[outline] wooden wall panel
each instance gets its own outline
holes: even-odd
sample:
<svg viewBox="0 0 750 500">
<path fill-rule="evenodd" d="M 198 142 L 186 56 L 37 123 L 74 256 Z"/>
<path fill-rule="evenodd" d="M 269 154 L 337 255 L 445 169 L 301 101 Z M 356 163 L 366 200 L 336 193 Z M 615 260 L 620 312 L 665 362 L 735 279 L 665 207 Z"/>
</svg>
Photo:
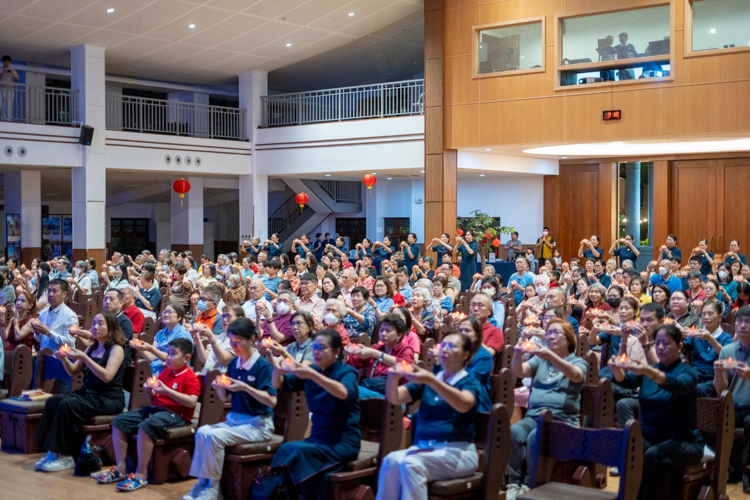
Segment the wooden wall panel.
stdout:
<svg viewBox="0 0 750 500">
<path fill-rule="evenodd" d="M 443 107 L 425 107 L 425 154 L 441 154 L 444 148 L 443 135 Z"/>
<path fill-rule="evenodd" d="M 528 137 L 533 137 L 532 142 L 555 142 L 564 140 L 564 121 L 559 118 L 564 115 L 564 97 L 553 97 L 539 100 L 533 99 L 528 100 L 508 101 L 480 104 L 480 145 L 507 144 L 514 144 Z"/>
<path fill-rule="evenodd" d="M 472 60 L 470 55 L 448 58 L 444 59 L 445 77 L 445 104 L 449 106 L 455 104 L 478 103 L 479 99 L 480 80 L 471 78 L 471 68 Z"/>
<path fill-rule="evenodd" d="M 708 238 L 710 248 L 717 248 L 718 244 L 716 226 L 716 173 L 714 160 L 699 160 L 697 161 L 678 161 L 672 162 L 671 171 L 671 190 L 670 212 L 673 218 L 669 227 L 669 232 L 678 235 L 678 247 L 685 249 L 693 248 L 701 238 Z M 657 248 L 664 243 L 665 239 L 658 239 L 654 233 L 654 244 Z"/>
<path fill-rule="evenodd" d="M 472 27 L 479 24 L 479 6 L 471 6 L 447 11 L 446 10 L 445 33 L 445 56 L 450 57 L 467 55 L 471 55 L 472 49 Z"/>
<path fill-rule="evenodd" d="M 580 240 L 599 233 L 598 217 L 599 195 L 599 164 L 571 166 L 561 170 L 560 195 L 560 247 L 566 260 L 576 256 Z"/>
<path fill-rule="evenodd" d="M 750 212 L 750 197 L 746 194 L 750 192 L 750 158 L 717 160 L 717 219 L 718 235 L 715 251 L 723 253 L 729 249 L 729 243 L 736 239 L 744 249 L 741 253 L 747 253 L 747 249 L 750 248 L 750 227 L 747 220 L 747 216 Z"/>
<path fill-rule="evenodd" d="M 598 217 L 597 223 L 598 227 L 598 235 L 603 249 L 607 249 L 611 247 L 612 243 L 617 236 L 618 227 L 617 186 L 618 179 L 617 164 L 610 162 L 599 164 L 598 190 L 599 194 Z"/>
<path fill-rule="evenodd" d="M 653 190 L 654 194 L 653 205 L 653 220 L 650 222 L 653 229 L 653 240 L 652 242 L 654 255 L 658 255 L 658 248 L 665 243 L 667 235 L 672 231 L 669 230 L 670 220 L 670 169 L 669 162 L 664 160 L 653 161 Z"/>
<path fill-rule="evenodd" d="M 522 99 L 540 96 L 547 96 L 551 97 L 555 95 L 548 90 L 552 88 L 552 75 L 549 71 L 542 73 L 533 73 L 511 77 L 493 78 L 484 78 L 479 80 L 481 100 L 485 102 L 507 100 Z M 546 62 L 548 66 L 554 63 L 554 51 L 552 47 L 547 47 Z"/>
<path fill-rule="evenodd" d="M 446 10 L 451 9 L 460 8 L 470 6 L 479 5 L 480 1 L 478 0 L 446 0 Z"/>
<path fill-rule="evenodd" d="M 663 92 L 663 115 L 662 127 L 664 136 L 711 134 L 727 134 L 742 130 L 750 130 L 750 80 L 746 81 L 719 83 L 708 85 L 699 85 L 665 88 Z"/>
<path fill-rule="evenodd" d="M 543 224 L 550 228 L 551 233 L 559 245 L 560 233 L 560 213 L 561 209 L 560 202 L 561 197 L 560 188 L 560 175 L 549 175 L 544 177 L 544 193 L 543 216 Z"/>
<path fill-rule="evenodd" d="M 446 110 L 446 117 L 450 117 L 450 122 L 446 123 L 445 134 L 446 148 L 454 148 L 453 144 L 460 144 L 466 147 L 479 146 L 480 142 L 479 133 L 479 104 L 466 104 L 468 105 L 453 106 Z"/>
</svg>

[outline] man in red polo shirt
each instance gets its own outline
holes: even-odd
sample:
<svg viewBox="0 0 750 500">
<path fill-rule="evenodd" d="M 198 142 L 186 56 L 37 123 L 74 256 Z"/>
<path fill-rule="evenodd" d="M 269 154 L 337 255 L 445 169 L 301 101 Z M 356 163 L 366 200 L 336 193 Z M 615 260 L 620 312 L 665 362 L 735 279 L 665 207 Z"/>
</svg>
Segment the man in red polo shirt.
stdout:
<svg viewBox="0 0 750 500">
<path fill-rule="evenodd" d="M 482 323 L 483 329 L 483 344 L 494 357 L 502 351 L 504 343 L 504 337 L 502 331 L 488 322 L 489 317 L 493 314 L 492 304 L 492 300 L 490 296 L 484 293 L 478 293 L 471 299 L 470 306 L 470 315 L 476 317 Z"/>
<path fill-rule="evenodd" d="M 122 313 L 132 322 L 133 328 L 133 332 L 138 335 L 142 332 L 145 319 L 143 312 L 139 308 L 135 306 L 135 299 L 133 287 L 128 286 L 121 289 L 123 295 L 122 306 Z"/>
</svg>

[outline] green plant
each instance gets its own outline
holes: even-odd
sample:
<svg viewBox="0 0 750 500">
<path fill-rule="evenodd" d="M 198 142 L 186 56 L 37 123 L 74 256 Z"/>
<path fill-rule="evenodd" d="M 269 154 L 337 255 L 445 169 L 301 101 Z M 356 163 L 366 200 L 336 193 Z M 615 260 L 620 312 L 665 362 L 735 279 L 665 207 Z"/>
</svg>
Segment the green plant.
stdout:
<svg viewBox="0 0 750 500">
<path fill-rule="evenodd" d="M 458 219 L 457 224 L 457 228 L 463 231 L 470 230 L 474 235 L 480 250 L 481 266 L 483 269 L 486 262 L 486 258 L 489 252 L 497 252 L 497 248 L 492 243 L 494 239 L 500 235 L 504 234 L 508 235 L 515 231 L 514 227 L 508 227 L 499 225 L 496 219 L 483 212 L 477 210 L 470 212 L 471 217 L 463 217 Z"/>
</svg>

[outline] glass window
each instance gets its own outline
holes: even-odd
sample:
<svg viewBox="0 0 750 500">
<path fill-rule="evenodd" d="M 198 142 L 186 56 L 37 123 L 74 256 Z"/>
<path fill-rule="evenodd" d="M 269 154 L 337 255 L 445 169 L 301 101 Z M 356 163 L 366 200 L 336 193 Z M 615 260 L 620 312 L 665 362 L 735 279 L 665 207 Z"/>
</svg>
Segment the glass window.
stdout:
<svg viewBox="0 0 750 500">
<path fill-rule="evenodd" d="M 481 29 L 477 31 L 478 41 L 478 59 L 477 74 L 487 74 L 543 68 L 543 22 L 539 20 L 534 22 Z"/>
<path fill-rule="evenodd" d="M 748 27 L 750 20 L 750 2 L 746 0 L 697 0 L 692 2 L 692 51 L 699 51 L 725 49 L 750 46 L 750 31 Z"/>
<path fill-rule="evenodd" d="M 563 19 L 561 24 L 562 40 L 562 65 L 601 62 L 664 55 L 668 58 L 670 51 L 670 5 L 659 6 L 576 17 Z"/>
</svg>

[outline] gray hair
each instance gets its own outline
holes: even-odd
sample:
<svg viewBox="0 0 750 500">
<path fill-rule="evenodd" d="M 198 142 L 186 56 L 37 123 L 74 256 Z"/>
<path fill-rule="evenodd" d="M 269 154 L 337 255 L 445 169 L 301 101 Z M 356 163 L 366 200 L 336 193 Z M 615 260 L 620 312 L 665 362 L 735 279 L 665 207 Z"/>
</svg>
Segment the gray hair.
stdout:
<svg viewBox="0 0 750 500">
<path fill-rule="evenodd" d="M 342 318 L 346 315 L 346 305 L 341 301 L 337 299 L 328 299 L 326 302 L 326 306 L 328 306 L 332 305 L 336 306 L 339 313 Z"/>
<path fill-rule="evenodd" d="M 240 280 L 239 275 L 235 274 L 229 275 L 228 282 L 232 282 L 234 284 L 239 284 L 240 282 Z"/>
<path fill-rule="evenodd" d="M 135 290 L 132 286 L 128 284 L 129 285 L 125 285 L 119 288 L 121 292 L 121 293 L 126 294 L 124 293 L 129 293 L 130 295 L 134 295 Z"/>
<path fill-rule="evenodd" d="M 428 307 L 431 303 L 431 298 L 432 300 L 430 293 L 425 289 L 420 287 L 418 288 L 414 288 L 412 294 L 412 295 L 417 294 L 418 294 L 422 296 L 425 304 L 424 307 Z"/>
<path fill-rule="evenodd" d="M 293 304 L 294 304 L 296 296 L 294 295 L 293 291 L 289 290 L 283 290 L 278 292 L 277 297 L 279 297 L 283 295 L 288 295 L 289 298 L 292 303 Z"/>
<path fill-rule="evenodd" d="M 203 293 L 212 301 L 218 303 L 221 299 L 221 290 L 216 287 L 208 286 L 203 289 Z"/>
<path fill-rule="evenodd" d="M 79 268 L 85 271 L 87 269 L 87 265 L 85 261 L 80 260 L 76 262 L 75 267 Z"/>
<path fill-rule="evenodd" d="M 217 256 L 217 260 L 221 258 L 222 259 L 226 261 L 227 260 L 229 260 L 226 254 L 220 254 Z"/>
<path fill-rule="evenodd" d="M 434 289 L 433 284 L 431 280 L 424 278 L 417 280 L 414 287 L 417 288 L 417 287 L 426 289 L 430 292 Z"/>
</svg>

